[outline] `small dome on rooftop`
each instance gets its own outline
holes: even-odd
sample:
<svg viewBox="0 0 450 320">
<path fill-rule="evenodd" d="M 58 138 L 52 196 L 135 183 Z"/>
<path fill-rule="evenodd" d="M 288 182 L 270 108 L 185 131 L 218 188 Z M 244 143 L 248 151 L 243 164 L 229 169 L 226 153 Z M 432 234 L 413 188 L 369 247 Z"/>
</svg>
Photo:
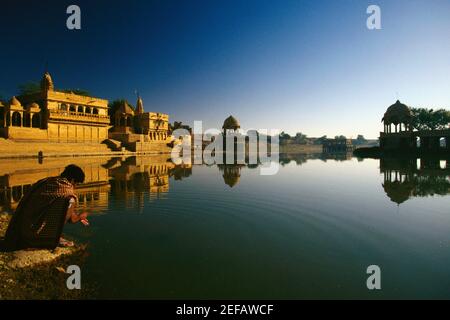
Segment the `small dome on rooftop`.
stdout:
<svg viewBox="0 0 450 320">
<path fill-rule="evenodd" d="M 20 107 L 21 105 L 20 101 L 14 96 L 13 96 L 10 101 L 10 105 L 13 106 L 15 106 Z"/>
<path fill-rule="evenodd" d="M 134 115 L 134 111 L 133 110 L 126 101 L 123 101 L 123 102 L 117 110 L 116 113 L 129 114 Z"/>
<path fill-rule="evenodd" d="M 240 128 L 240 125 L 238 120 L 231 115 L 229 117 L 225 119 L 222 129 L 226 130 L 233 129 L 231 130 L 236 130 Z"/>
<path fill-rule="evenodd" d="M 31 104 L 27 106 L 27 110 L 36 110 L 40 109 L 39 103 L 38 105 L 36 102 L 34 102 L 32 103 Z"/>
<path fill-rule="evenodd" d="M 382 120 L 386 124 L 391 124 L 408 123 L 410 122 L 412 117 L 412 113 L 409 107 L 397 100 L 395 104 L 391 105 L 386 111 Z"/>
</svg>

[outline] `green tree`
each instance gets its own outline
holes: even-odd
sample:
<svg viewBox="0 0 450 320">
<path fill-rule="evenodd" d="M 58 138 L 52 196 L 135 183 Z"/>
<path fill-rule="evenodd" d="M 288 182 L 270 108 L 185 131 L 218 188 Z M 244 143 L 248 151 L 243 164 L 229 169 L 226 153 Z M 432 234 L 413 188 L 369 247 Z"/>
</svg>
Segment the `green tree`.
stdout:
<svg viewBox="0 0 450 320">
<path fill-rule="evenodd" d="M 367 141 L 364 137 L 363 135 L 358 135 L 355 141 L 355 143 L 361 145 L 361 144 L 365 144 Z"/>
<path fill-rule="evenodd" d="M 292 139 L 291 138 L 291 136 L 283 131 L 280 133 L 279 139 L 282 140 Z"/>
<path fill-rule="evenodd" d="M 127 100 L 122 98 L 123 99 L 118 99 L 114 100 L 108 104 L 109 109 L 108 112 L 112 120 L 112 118 L 117 110 L 124 104 L 122 103 L 127 103 L 131 108 L 133 111 L 134 109 L 133 105 L 128 102 Z"/>
<path fill-rule="evenodd" d="M 325 135 L 321 137 L 316 139 L 314 142 L 314 144 L 319 145 L 323 144 L 326 139 L 327 139 L 327 135 Z"/>
<path fill-rule="evenodd" d="M 40 82 L 36 81 L 29 81 L 18 86 L 18 95 L 21 96 L 35 94 L 41 92 Z M 86 96 L 91 96 L 91 95 L 87 90 L 79 89 L 62 89 L 61 92 L 79 94 L 77 95 Z"/>
<path fill-rule="evenodd" d="M 423 130 L 428 130 L 445 129 L 449 127 L 450 117 L 450 112 L 444 109 L 440 109 L 436 110 L 423 108 L 412 108 L 412 124 L 413 128 L 420 131 Z"/>
<path fill-rule="evenodd" d="M 67 93 L 72 93 L 83 96 L 91 96 L 90 92 L 86 90 L 80 89 L 65 89 L 61 91 Z"/>
<path fill-rule="evenodd" d="M 450 111 L 448 111 L 444 109 L 439 109 L 434 112 L 434 116 L 436 125 L 436 128 L 440 130 L 447 129 L 449 125 L 450 121 Z"/>
<path fill-rule="evenodd" d="M 303 134 L 299 132 L 299 134 L 298 132 L 294 138 L 295 142 L 299 144 L 307 144 L 308 140 L 307 135 Z"/>
<path fill-rule="evenodd" d="M 18 86 L 18 90 L 19 96 L 29 95 L 38 93 L 41 91 L 40 84 L 39 82 L 33 81 L 29 81 Z"/>
</svg>

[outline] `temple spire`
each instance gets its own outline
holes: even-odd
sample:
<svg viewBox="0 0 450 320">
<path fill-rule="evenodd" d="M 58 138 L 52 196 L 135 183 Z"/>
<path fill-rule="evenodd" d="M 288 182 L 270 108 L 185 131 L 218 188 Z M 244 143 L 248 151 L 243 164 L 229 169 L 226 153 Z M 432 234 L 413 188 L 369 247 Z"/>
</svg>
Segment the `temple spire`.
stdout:
<svg viewBox="0 0 450 320">
<path fill-rule="evenodd" d="M 48 71 L 46 71 L 41 81 L 41 90 L 45 92 L 48 91 L 52 91 L 54 90 L 54 86 L 52 78 Z"/>
<path fill-rule="evenodd" d="M 137 96 L 136 111 L 135 113 L 138 114 L 143 114 L 144 112 L 143 101 L 139 94 L 139 92 L 137 92 Z"/>
</svg>

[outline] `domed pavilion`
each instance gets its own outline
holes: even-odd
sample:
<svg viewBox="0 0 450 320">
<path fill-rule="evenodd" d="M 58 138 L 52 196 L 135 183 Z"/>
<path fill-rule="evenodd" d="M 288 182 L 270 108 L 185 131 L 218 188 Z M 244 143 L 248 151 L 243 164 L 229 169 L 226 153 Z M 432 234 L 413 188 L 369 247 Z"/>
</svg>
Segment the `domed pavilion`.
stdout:
<svg viewBox="0 0 450 320">
<path fill-rule="evenodd" d="M 222 128 L 226 134 L 227 131 L 236 131 L 241 128 L 240 127 L 239 121 L 234 117 L 231 115 L 227 118 L 226 118 L 223 124 Z"/>
<path fill-rule="evenodd" d="M 397 132 L 412 131 L 412 113 L 410 108 L 404 104 L 397 100 L 395 104 L 391 105 L 386 111 L 381 121 L 384 123 L 384 133 L 392 133 L 392 124 L 394 127 L 394 132 L 397 133 Z"/>
</svg>

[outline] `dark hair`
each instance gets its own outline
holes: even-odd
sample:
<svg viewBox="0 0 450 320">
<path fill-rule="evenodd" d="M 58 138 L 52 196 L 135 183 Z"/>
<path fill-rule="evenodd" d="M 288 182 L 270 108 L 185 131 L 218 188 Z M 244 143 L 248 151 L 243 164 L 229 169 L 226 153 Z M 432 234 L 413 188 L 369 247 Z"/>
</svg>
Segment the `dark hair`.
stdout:
<svg viewBox="0 0 450 320">
<path fill-rule="evenodd" d="M 83 183 L 85 178 L 85 174 L 81 168 L 75 165 L 72 164 L 67 166 L 61 174 L 60 176 L 69 180 L 69 181 L 74 180 L 76 184 L 77 183 Z"/>
</svg>

